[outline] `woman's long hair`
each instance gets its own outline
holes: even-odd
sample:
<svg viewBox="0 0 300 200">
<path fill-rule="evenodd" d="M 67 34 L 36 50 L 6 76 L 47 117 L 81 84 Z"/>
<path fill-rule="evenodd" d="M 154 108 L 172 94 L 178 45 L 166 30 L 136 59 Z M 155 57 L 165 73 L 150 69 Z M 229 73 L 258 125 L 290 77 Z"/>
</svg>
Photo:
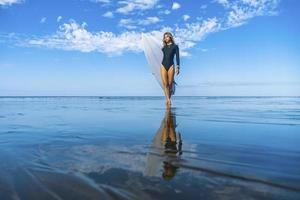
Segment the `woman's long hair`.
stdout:
<svg viewBox="0 0 300 200">
<path fill-rule="evenodd" d="M 173 36 L 171 32 L 165 32 L 163 35 L 163 40 L 162 38 L 163 44 L 162 50 L 167 44 L 164 39 L 166 34 L 167 35 L 171 38 L 172 43 L 175 44 L 175 41 Z"/>
</svg>

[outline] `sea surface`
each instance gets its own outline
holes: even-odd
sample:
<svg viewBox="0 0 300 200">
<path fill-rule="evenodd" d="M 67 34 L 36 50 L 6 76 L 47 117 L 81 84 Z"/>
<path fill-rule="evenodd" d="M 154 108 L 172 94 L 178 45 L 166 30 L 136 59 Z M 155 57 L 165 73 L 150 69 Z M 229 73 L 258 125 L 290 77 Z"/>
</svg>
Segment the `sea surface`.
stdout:
<svg viewBox="0 0 300 200">
<path fill-rule="evenodd" d="M 300 200 L 300 97 L 186 97 L 174 96 L 171 109 L 166 109 L 164 97 L 134 97 L 0 97 L 0 200 L 7 200 L 55 200 L 66 199 L 71 200 L 100 199 L 157 200 L 161 199 L 176 200 L 207 200 L 221 199 L 248 200 L 266 199 Z"/>
</svg>

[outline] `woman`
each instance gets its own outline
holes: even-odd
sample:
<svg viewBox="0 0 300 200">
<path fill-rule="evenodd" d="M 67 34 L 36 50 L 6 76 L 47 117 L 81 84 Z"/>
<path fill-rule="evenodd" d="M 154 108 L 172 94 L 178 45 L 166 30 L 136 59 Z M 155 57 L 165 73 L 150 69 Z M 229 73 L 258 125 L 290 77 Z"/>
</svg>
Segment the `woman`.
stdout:
<svg viewBox="0 0 300 200">
<path fill-rule="evenodd" d="M 180 74 L 179 73 L 180 67 L 179 48 L 177 44 L 175 44 L 173 36 L 170 32 L 165 32 L 163 36 L 163 45 L 162 49 L 163 53 L 163 58 L 160 69 L 161 78 L 163 83 L 165 96 L 166 96 L 166 105 L 169 106 L 171 105 L 171 95 L 174 94 L 175 85 L 176 83 L 174 80 L 174 73 L 175 75 L 174 66 L 174 57 L 176 54 L 176 75 Z"/>
<path fill-rule="evenodd" d="M 165 94 L 167 101 L 166 100 L 167 108 L 171 103 L 171 95 L 175 95 L 175 89 L 177 84 L 174 79 L 174 70 L 175 68 L 173 60 L 176 54 L 176 63 L 177 65 L 176 70 L 176 74 L 179 75 L 179 47 L 175 42 L 171 33 L 166 31 L 163 35 L 163 47 L 160 41 L 155 34 L 147 33 L 142 33 L 141 41 L 142 45 L 141 46 L 144 52 L 150 68 L 154 76 L 163 90 Z"/>
</svg>

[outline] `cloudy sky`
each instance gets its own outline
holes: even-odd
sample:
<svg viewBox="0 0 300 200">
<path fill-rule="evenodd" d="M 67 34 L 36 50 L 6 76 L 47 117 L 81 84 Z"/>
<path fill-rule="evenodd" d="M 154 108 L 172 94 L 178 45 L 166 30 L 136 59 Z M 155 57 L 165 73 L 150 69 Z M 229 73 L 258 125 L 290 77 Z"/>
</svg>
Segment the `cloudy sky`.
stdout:
<svg viewBox="0 0 300 200">
<path fill-rule="evenodd" d="M 175 42 L 179 45 L 181 58 L 181 74 L 175 77 L 178 84 L 176 95 L 300 95 L 300 34 L 299 17 L 300 2 L 295 0 L 158 0 L 32 0 L 0 0 L 0 95 L 147 95 L 164 95 L 152 74 L 145 58 L 140 41 L 142 33 L 150 33 L 160 37 L 166 31 L 170 31 L 174 34 Z"/>
</svg>

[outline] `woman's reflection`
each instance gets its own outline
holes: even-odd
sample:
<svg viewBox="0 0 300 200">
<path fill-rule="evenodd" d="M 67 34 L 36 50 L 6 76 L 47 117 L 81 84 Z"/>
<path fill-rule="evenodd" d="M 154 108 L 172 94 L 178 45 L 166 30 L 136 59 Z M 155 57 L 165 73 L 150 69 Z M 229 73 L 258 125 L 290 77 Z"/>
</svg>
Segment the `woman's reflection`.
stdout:
<svg viewBox="0 0 300 200">
<path fill-rule="evenodd" d="M 161 173 L 161 169 L 163 170 L 162 175 L 163 179 L 169 180 L 173 178 L 176 173 L 178 166 L 173 165 L 179 160 L 179 158 L 182 153 L 182 147 L 181 134 L 175 130 L 177 126 L 176 121 L 176 116 L 174 111 L 172 107 L 167 107 L 166 110 L 165 115 L 161 123 L 161 125 L 151 143 L 149 152 L 147 156 L 146 167 L 144 175 L 149 176 L 155 176 Z"/>
</svg>

